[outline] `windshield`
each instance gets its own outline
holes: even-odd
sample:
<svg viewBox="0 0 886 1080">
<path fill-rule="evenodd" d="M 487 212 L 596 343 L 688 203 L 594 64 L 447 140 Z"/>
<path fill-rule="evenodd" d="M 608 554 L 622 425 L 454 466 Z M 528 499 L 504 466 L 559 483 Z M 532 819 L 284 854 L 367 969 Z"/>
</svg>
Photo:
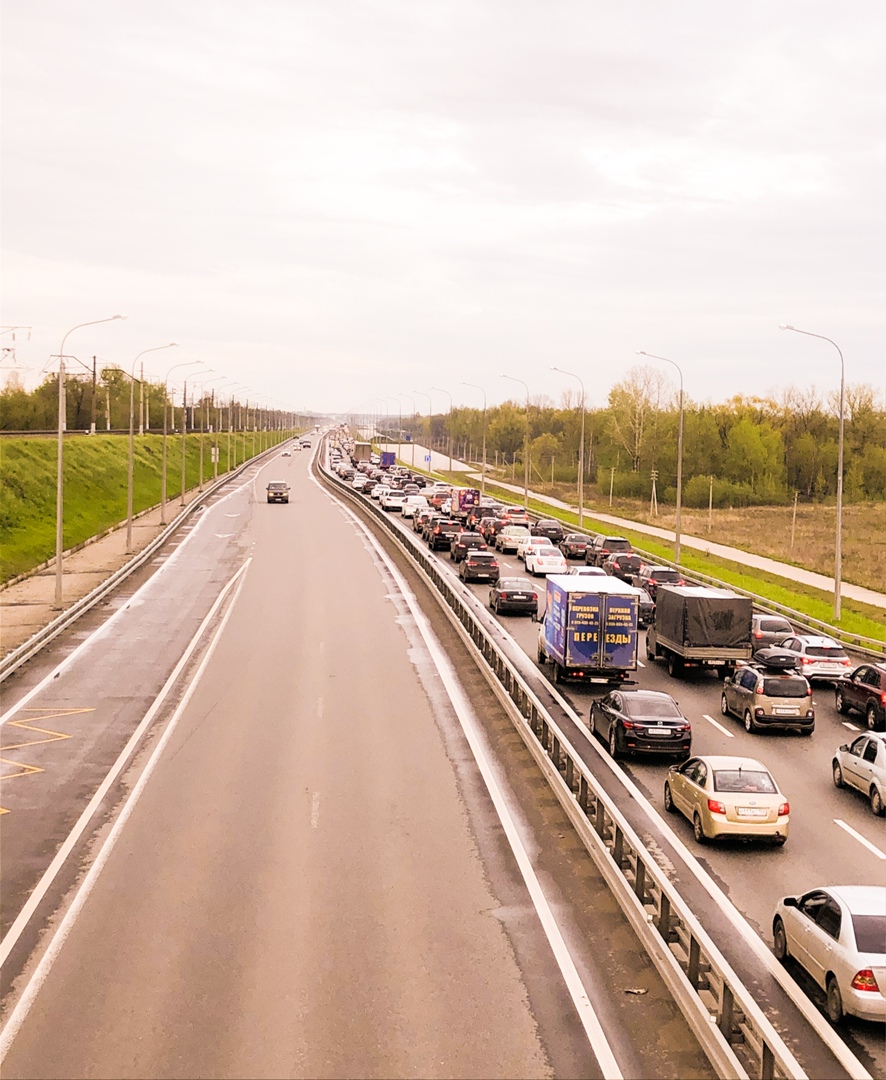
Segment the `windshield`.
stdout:
<svg viewBox="0 0 886 1080">
<path fill-rule="evenodd" d="M 852 914 L 852 921 L 858 952 L 881 955 L 886 954 L 886 915 L 866 915 Z"/>
<path fill-rule="evenodd" d="M 765 678 L 763 682 L 763 694 L 769 697 L 782 698 L 805 698 L 810 692 L 807 684 L 804 680 L 793 678 Z"/>
<path fill-rule="evenodd" d="M 732 793 L 761 793 L 774 794 L 777 790 L 771 776 L 766 772 L 754 770 L 738 770 L 715 770 L 714 775 L 714 789 L 719 792 Z"/>
</svg>

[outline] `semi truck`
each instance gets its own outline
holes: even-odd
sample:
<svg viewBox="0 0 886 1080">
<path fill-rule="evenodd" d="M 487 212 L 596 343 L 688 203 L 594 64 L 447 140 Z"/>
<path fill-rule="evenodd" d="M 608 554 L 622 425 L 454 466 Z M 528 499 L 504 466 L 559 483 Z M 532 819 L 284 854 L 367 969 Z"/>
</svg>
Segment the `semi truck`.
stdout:
<svg viewBox="0 0 886 1080">
<path fill-rule="evenodd" d="M 685 668 L 713 668 L 724 678 L 734 670 L 738 662 L 750 660 L 752 653 L 752 601 L 729 590 L 700 586 L 672 586 L 663 584 L 657 589 L 655 608 L 646 636 L 646 652 L 648 660 L 663 659 L 671 676 L 678 677 Z"/>
<path fill-rule="evenodd" d="M 538 635 L 537 655 L 539 663 L 552 663 L 554 683 L 570 680 L 587 682 L 622 683 L 637 669 L 639 590 L 613 577 L 594 577 L 566 575 L 551 575 L 547 577 L 546 606 Z"/>
<path fill-rule="evenodd" d="M 355 442 L 351 456 L 354 463 L 362 461 L 371 461 L 372 449 L 370 442 Z"/>
</svg>

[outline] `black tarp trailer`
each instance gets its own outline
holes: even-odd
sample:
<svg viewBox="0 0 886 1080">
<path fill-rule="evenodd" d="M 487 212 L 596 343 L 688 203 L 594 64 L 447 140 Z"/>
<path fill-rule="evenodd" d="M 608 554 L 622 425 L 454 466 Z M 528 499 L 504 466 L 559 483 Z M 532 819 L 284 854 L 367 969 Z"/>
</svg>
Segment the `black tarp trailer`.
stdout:
<svg viewBox="0 0 886 1080">
<path fill-rule="evenodd" d="M 727 590 L 698 586 L 675 586 L 661 585 L 657 591 L 654 615 L 646 635 L 647 659 L 665 659 L 671 676 L 677 676 L 686 667 L 715 667 L 722 678 L 733 671 L 739 661 L 749 661 L 752 654 L 752 621 L 753 605 L 751 599 Z"/>
</svg>

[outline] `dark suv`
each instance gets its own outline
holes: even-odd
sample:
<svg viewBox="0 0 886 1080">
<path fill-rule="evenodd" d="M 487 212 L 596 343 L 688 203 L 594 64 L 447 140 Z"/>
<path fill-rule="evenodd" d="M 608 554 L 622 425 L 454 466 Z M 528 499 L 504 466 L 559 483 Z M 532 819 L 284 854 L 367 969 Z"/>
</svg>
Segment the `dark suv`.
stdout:
<svg viewBox="0 0 886 1080">
<path fill-rule="evenodd" d="M 639 556 L 632 553 L 616 553 L 607 557 L 602 564 L 602 569 L 608 574 L 620 579 L 628 584 L 632 583 L 633 576 L 641 572 L 643 564 Z"/>
<path fill-rule="evenodd" d="M 430 531 L 428 538 L 428 545 L 433 550 L 440 548 L 450 548 L 453 541 L 459 534 L 461 530 L 461 523 L 453 519 L 441 518 L 435 521 Z"/>
<path fill-rule="evenodd" d="M 266 490 L 268 503 L 276 502 L 289 503 L 289 494 L 290 488 L 288 483 L 281 481 L 272 481 L 267 484 Z"/>
<path fill-rule="evenodd" d="M 530 531 L 533 536 L 547 537 L 551 540 L 553 544 L 557 545 L 563 540 L 565 533 L 561 523 L 552 519 L 541 519 L 530 526 Z"/>
<path fill-rule="evenodd" d="M 612 554 L 621 552 L 632 553 L 633 549 L 630 541 L 622 537 L 604 536 L 596 536 L 587 548 L 585 560 L 588 565 L 601 566 L 606 559 Z"/>
<path fill-rule="evenodd" d="M 645 565 L 641 569 L 639 573 L 634 576 L 630 583 L 636 587 L 644 589 L 648 592 L 652 599 L 656 600 L 658 586 L 662 584 L 681 586 L 686 584 L 684 577 L 679 571 L 665 567 Z"/>
<path fill-rule="evenodd" d="M 854 709 L 865 716 L 868 730 L 886 729 L 886 663 L 873 663 L 859 666 L 837 683 L 835 689 L 835 703 L 837 711 L 844 714 Z"/>
</svg>

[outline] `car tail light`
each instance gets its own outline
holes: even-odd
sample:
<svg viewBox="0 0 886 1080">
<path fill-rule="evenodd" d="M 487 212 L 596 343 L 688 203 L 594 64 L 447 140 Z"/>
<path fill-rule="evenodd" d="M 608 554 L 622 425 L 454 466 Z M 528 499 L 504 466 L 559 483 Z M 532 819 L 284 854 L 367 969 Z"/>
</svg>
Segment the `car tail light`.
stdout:
<svg viewBox="0 0 886 1080">
<path fill-rule="evenodd" d="M 880 702 L 885 708 L 886 706 L 886 692 L 882 692 L 880 696 Z"/>
<path fill-rule="evenodd" d="M 789 802 L 784 802 L 779 805 L 778 812 L 778 817 L 784 816 L 788 816 L 790 812 Z"/>
<path fill-rule="evenodd" d="M 755 693 L 762 695 L 764 691 L 764 687 L 762 683 L 756 687 Z"/>
<path fill-rule="evenodd" d="M 726 814 L 726 809 L 724 804 L 718 800 L 708 799 L 707 802 L 708 810 L 713 813 Z"/>
<path fill-rule="evenodd" d="M 863 969 L 856 973 L 851 983 L 851 988 L 858 991 L 871 992 L 879 992 L 879 988 L 874 973 L 871 969 Z"/>
<path fill-rule="evenodd" d="M 815 662 L 813 658 L 805 656 L 801 656 L 800 659 L 802 664 L 810 664 Z"/>
<path fill-rule="evenodd" d="M 844 657 L 841 661 L 841 662 L 844 666 L 848 666 L 850 664 L 850 660 L 848 657 Z"/>
<path fill-rule="evenodd" d="M 755 630 L 753 634 L 753 636 L 757 639 L 761 639 L 763 636 L 763 632 L 760 630 Z"/>
<path fill-rule="evenodd" d="M 626 729 L 632 729 L 637 726 L 634 722 L 626 720 L 622 720 L 622 726 Z"/>
</svg>

